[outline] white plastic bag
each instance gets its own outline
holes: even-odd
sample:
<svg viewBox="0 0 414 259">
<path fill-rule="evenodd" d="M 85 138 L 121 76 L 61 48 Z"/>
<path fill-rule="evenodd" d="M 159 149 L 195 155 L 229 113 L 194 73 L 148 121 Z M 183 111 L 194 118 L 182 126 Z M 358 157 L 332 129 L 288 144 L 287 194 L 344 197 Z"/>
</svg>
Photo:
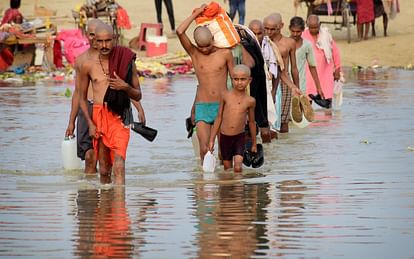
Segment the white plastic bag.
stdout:
<svg viewBox="0 0 414 259">
<path fill-rule="evenodd" d="M 343 92 L 342 87 L 343 89 L 343 84 L 342 80 L 338 80 L 334 81 L 334 89 L 333 94 L 332 109 L 334 110 L 338 110 L 341 108 L 343 101 Z"/>
<path fill-rule="evenodd" d="M 208 172 L 213 173 L 215 169 L 216 163 L 216 159 L 214 155 L 209 151 L 208 151 L 205 156 L 203 162 L 203 170 L 204 172 Z"/>
</svg>

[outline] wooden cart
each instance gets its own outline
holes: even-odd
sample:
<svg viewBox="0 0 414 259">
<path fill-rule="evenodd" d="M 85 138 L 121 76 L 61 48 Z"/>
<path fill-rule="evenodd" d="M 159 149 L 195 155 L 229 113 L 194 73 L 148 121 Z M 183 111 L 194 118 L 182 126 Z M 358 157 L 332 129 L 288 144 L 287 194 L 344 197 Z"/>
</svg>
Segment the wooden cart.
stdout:
<svg viewBox="0 0 414 259">
<path fill-rule="evenodd" d="M 324 20 L 320 19 L 320 23 L 332 24 L 337 25 L 336 29 L 341 30 L 344 28 L 346 29 L 348 43 L 352 42 L 351 41 L 351 25 L 356 23 L 356 3 L 351 0 L 331 0 L 332 8 L 332 16 L 334 17 L 334 21 L 330 20 Z M 319 3 L 321 2 L 325 2 L 327 1 L 313 0 L 302 0 L 299 2 L 304 2 L 308 8 L 307 15 L 308 16 L 312 14 L 320 16 L 328 16 L 328 7 L 326 3 Z M 353 17 L 352 23 L 351 21 L 351 17 Z"/>
<path fill-rule="evenodd" d="M 72 15 L 79 29 L 85 30 L 87 22 L 89 18 L 97 18 L 101 19 L 106 22 L 113 27 L 113 29 L 116 41 L 118 41 L 120 32 L 117 23 L 117 10 L 118 6 L 114 0 L 98 0 L 95 4 L 91 5 L 86 5 L 86 4 L 81 7 L 79 11 L 72 10 Z"/>
</svg>

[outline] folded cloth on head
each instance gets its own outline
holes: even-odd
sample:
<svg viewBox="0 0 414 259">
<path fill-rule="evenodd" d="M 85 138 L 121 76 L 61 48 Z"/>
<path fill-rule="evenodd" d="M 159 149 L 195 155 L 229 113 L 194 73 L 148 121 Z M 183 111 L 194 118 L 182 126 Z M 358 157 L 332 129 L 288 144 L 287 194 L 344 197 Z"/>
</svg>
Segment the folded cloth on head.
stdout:
<svg viewBox="0 0 414 259">
<path fill-rule="evenodd" d="M 228 48 L 234 46 L 240 42 L 240 38 L 231 20 L 224 9 L 216 2 L 212 1 L 206 8 L 201 15 L 200 15 L 195 19 L 197 26 L 206 26 L 211 31 L 214 40 L 213 45 L 219 48 Z"/>
</svg>

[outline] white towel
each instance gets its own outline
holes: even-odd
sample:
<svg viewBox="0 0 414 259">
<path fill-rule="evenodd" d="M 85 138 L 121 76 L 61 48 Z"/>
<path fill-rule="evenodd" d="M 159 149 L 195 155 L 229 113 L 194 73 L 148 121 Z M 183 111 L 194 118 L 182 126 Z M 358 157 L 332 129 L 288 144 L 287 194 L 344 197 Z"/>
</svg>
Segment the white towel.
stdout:
<svg viewBox="0 0 414 259">
<path fill-rule="evenodd" d="M 323 26 L 321 26 L 316 44 L 318 48 L 323 50 L 325 55 L 326 60 L 328 64 L 332 61 L 333 56 L 332 51 L 332 36 L 330 33 L 328 28 Z"/>
<path fill-rule="evenodd" d="M 278 75 L 278 65 L 277 58 L 272 47 L 270 38 L 268 36 L 264 36 L 262 43 L 262 52 L 264 60 L 268 68 L 268 71 L 276 78 Z"/>
</svg>

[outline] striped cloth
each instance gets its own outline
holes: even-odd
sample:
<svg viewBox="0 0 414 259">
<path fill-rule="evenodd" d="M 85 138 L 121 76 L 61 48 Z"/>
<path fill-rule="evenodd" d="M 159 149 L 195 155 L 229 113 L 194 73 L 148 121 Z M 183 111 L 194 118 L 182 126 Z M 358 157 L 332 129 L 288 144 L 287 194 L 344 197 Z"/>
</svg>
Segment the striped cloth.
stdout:
<svg viewBox="0 0 414 259">
<path fill-rule="evenodd" d="M 279 86 L 281 86 L 282 93 L 281 108 L 281 123 L 288 123 L 290 118 L 290 108 L 292 93 L 290 89 L 286 84 L 283 83 Z"/>
</svg>

